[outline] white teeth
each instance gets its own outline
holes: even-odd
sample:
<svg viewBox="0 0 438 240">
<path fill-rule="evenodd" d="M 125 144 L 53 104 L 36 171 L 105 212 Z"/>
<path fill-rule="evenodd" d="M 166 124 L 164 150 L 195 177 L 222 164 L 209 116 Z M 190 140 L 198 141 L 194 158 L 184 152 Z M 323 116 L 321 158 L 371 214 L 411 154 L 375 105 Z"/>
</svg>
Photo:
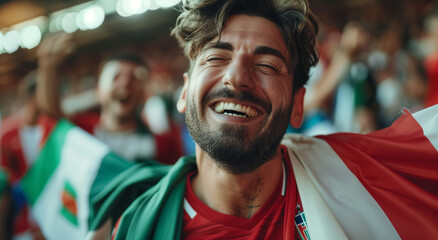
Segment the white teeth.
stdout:
<svg viewBox="0 0 438 240">
<path fill-rule="evenodd" d="M 242 106 L 239 104 L 238 104 L 235 106 L 235 110 L 239 112 L 244 112 L 242 110 Z"/>
<path fill-rule="evenodd" d="M 243 116 L 238 114 L 227 112 L 223 112 L 227 110 L 243 113 L 247 118 L 253 117 L 257 115 L 257 113 L 252 107 L 248 106 L 242 106 L 241 104 L 237 104 L 226 102 L 218 102 L 215 106 L 214 108 L 215 112 L 233 116 L 240 116 L 242 117 Z"/>
<path fill-rule="evenodd" d="M 224 105 L 222 102 L 218 104 L 217 103 L 214 110 L 219 113 L 223 112 L 224 106 L 222 105 Z"/>
</svg>

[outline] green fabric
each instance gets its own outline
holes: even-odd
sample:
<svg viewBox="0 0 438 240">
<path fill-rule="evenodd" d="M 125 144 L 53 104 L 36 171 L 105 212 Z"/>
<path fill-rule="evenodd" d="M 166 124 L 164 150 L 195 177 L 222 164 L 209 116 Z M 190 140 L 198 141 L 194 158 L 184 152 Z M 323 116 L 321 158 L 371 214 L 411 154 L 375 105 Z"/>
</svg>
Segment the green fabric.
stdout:
<svg viewBox="0 0 438 240">
<path fill-rule="evenodd" d="M 122 215 L 116 239 L 158 239 L 162 240 L 167 239 L 180 239 L 182 230 L 183 201 L 187 174 L 195 169 L 196 166 L 194 157 L 182 157 L 174 166 L 164 165 L 160 165 L 138 164 L 125 171 L 108 184 L 92 201 L 92 208 L 90 211 L 90 217 L 92 221 L 91 230 L 98 229 L 109 218 L 116 222 Z"/>
<path fill-rule="evenodd" d="M 126 161 L 119 156 L 111 152 L 106 155 L 102 161 L 95 179 L 91 187 L 89 195 L 89 202 L 91 203 L 94 198 L 106 187 L 108 183 L 112 181 L 116 176 L 134 165 L 134 163 Z"/>
<path fill-rule="evenodd" d="M 57 167 L 61 159 L 61 154 L 62 148 L 57 146 L 62 146 L 64 143 L 66 135 L 70 129 L 74 127 L 72 123 L 64 119 L 60 119 L 46 141 L 46 143 L 38 156 L 36 161 L 28 171 L 21 181 L 21 185 L 26 195 L 28 202 L 32 206 L 38 198 L 45 186 L 48 181 Z"/>
<path fill-rule="evenodd" d="M 6 172 L 2 169 L 0 167 L 0 197 L 5 193 L 8 188 L 8 178 Z"/>
</svg>

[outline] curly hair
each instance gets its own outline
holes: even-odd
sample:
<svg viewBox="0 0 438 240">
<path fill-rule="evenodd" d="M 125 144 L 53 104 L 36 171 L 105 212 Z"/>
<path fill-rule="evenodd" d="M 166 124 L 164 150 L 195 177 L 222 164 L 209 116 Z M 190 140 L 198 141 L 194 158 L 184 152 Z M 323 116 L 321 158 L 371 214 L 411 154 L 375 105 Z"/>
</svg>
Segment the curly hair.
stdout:
<svg viewBox="0 0 438 240">
<path fill-rule="evenodd" d="M 181 13 L 176 21 L 176 25 L 172 31 L 172 35 L 176 37 L 184 51 L 185 55 L 192 61 L 196 58 L 206 44 L 218 36 L 220 37 L 228 18 L 233 15 L 242 14 L 263 17 L 271 21 L 279 27 L 289 52 L 290 59 L 289 72 L 293 74 L 294 79 L 293 83 L 294 91 L 302 87 L 308 80 L 310 67 L 315 65 L 318 61 L 318 53 L 315 44 L 315 39 L 318 31 L 318 27 L 315 17 L 309 8 L 307 0 L 183 0 L 181 7 Z"/>
</svg>

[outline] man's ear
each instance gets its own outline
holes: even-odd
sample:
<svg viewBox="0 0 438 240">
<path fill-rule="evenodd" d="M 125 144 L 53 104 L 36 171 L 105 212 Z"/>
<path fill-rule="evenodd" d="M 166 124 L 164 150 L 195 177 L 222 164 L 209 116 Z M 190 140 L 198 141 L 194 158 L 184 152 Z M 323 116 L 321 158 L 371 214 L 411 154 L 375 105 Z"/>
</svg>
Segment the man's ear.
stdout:
<svg viewBox="0 0 438 240">
<path fill-rule="evenodd" d="M 291 125 L 295 128 L 299 128 L 301 125 L 303 120 L 304 112 L 304 98 L 306 90 L 305 87 L 302 87 L 296 91 L 293 101 L 293 108 L 290 121 Z"/>
<path fill-rule="evenodd" d="M 185 112 L 186 108 L 186 101 L 187 91 L 189 79 L 188 73 L 187 72 L 183 74 L 184 81 L 184 85 L 181 91 L 177 104 L 177 108 L 178 112 L 183 113 Z"/>
</svg>

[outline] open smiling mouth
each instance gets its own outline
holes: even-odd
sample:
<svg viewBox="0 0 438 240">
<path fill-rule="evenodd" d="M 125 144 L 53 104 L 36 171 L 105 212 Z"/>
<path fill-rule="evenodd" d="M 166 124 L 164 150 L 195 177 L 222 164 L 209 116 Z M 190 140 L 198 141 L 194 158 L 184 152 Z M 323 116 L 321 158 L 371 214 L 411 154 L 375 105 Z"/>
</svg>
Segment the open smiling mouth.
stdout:
<svg viewBox="0 0 438 240">
<path fill-rule="evenodd" d="M 114 98 L 117 102 L 118 101 L 123 104 L 125 104 L 129 102 L 130 102 L 131 97 L 132 97 L 129 91 L 122 89 L 123 90 L 119 90 L 114 96 Z"/>
<path fill-rule="evenodd" d="M 240 104 L 236 104 L 228 102 L 219 102 L 215 104 L 214 108 L 215 112 L 222 114 L 239 117 L 251 118 L 256 116 L 257 115 L 257 111 L 251 107 L 249 106 L 243 106 Z"/>
</svg>

